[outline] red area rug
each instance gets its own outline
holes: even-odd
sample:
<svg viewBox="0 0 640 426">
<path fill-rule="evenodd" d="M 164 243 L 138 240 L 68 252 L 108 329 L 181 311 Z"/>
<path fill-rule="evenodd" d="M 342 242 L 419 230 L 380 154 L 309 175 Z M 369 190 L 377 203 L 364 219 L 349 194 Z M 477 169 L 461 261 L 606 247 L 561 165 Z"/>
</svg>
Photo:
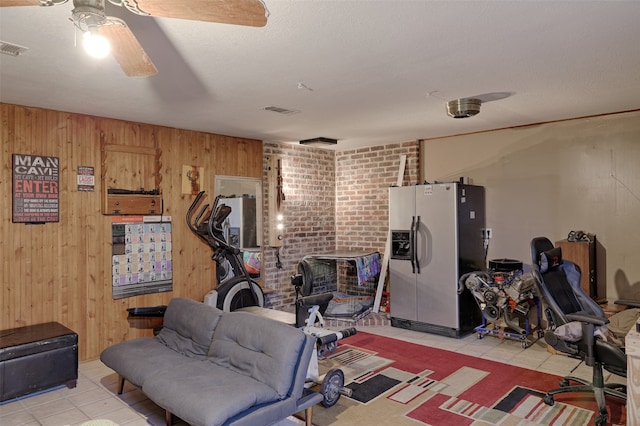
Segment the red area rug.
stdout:
<svg viewBox="0 0 640 426">
<path fill-rule="evenodd" d="M 572 394 L 556 395 L 554 407 L 548 406 L 541 401 L 545 390 L 557 387 L 561 377 L 465 355 L 365 333 L 358 334 L 342 341 L 337 350 L 320 362 L 321 370 L 326 371 L 330 368 L 341 368 L 345 374 L 345 385 L 353 390 L 352 398 L 342 397 L 335 406 L 328 408 L 317 407 L 314 411 L 314 424 L 322 426 L 335 423 L 343 424 L 414 425 L 418 424 L 439 425 L 591 425 L 596 407 L 593 396 L 589 394 Z M 624 402 L 607 396 L 610 425 L 625 425 L 626 414 Z"/>
</svg>

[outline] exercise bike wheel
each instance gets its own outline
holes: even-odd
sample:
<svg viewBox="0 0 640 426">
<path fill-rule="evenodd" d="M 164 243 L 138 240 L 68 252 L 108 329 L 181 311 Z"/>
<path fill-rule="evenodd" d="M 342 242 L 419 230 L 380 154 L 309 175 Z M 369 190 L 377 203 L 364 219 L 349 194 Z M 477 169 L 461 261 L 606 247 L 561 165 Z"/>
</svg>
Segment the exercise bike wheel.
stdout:
<svg viewBox="0 0 640 426">
<path fill-rule="evenodd" d="M 264 306 L 264 294 L 260 286 L 256 283 L 252 281 L 251 284 L 253 291 L 253 293 L 249 287 L 247 280 L 241 280 L 232 285 L 223 297 L 222 310 L 226 312 L 231 312 L 244 307 L 253 306 L 257 306 L 261 307 Z M 254 297 L 254 292 L 258 300 L 257 305 Z"/>
<path fill-rule="evenodd" d="M 331 407 L 336 404 L 339 399 L 341 394 L 340 392 L 344 385 L 344 373 L 339 369 L 331 369 L 326 374 L 321 386 L 321 390 L 320 392 L 324 398 L 322 402 L 322 405 L 327 408 Z"/>
<path fill-rule="evenodd" d="M 312 267 L 309 261 L 303 258 L 298 264 L 297 269 L 298 274 L 302 274 L 302 285 L 300 289 L 301 296 L 309 296 L 311 293 L 313 285 L 313 272 Z"/>
</svg>

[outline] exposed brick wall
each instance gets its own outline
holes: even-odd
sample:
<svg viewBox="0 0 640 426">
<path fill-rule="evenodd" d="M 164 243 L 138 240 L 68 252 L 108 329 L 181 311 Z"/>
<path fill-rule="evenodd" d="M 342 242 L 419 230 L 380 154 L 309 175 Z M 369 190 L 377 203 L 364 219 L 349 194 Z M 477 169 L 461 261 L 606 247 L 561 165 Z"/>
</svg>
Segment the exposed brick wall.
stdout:
<svg viewBox="0 0 640 426">
<path fill-rule="evenodd" d="M 399 144 L 371 147 L 336 153 L 336 250 L 379 251 L 383 257 L 388 231 L 388 187 L 397 184 L 401 155 L 406 155 L 405 171 L 403 177 L 403 185 L 410 185 L 418 183 L 419 164 L 418 141 Z M 353 295 L 370 296 L 376 293 L 377 280 L 373 279 L 360 286 L 356 285 L 357 279 L 354 268 L 343 266 L 339 271 L 340 291 Z"/>
<path fill-rule="evenodd" d="M 406 155 L 406 162 L 402 185 L 412 185 L 418 183 L 419 164 L 418 141 L 336 152 L 336 249 L 341 250 L 360 250 L 384 252 L 388 229 L 388 188 L 397 183 L 401 155 Z"/>
<path fill-rule="evenodd" d="M 263 166 L 264 198 L 264 250 L 263 266 L 265 287 L 277 291 L 268 297 L 269 306 L 278 309 L 291 310 L 296 295 L 289 279 L 297 272 L 297 263 L 306 255 L 338 250 L 384 251 L 388 229 L 388 187 L 397 183 L 401 154 L 407 155 L 403 185 L 418 184 L 419 166 L 418 141 L 402 143 L 338 152 L 295 145 L 265 142 L 263 146 L 264 160 Z M 284 192 L 285 235 L 284 244 L 280 251 L 281 268 L 276 268 L 276 249 L 268 246 L 268 211 L 267 158 L 271 155 L 281 155 Z"/>
<path fill-rule="evenodd" d="M 265 287 L 275 289 L 276 293 L 267 297 L 270 307 L 287 310 L 292 309 L 295 298 L 295 292 L 290 280 L 297 270 L 298 262 L 306 255 L 334 250 L 336 237 L 335 228 L 335 155 L 333 151 L 288 144 L 281 144 L 264 142 L 263 146 L 264 218 L 264 251 L 263 266 Z M 280 155 L 282 160 L 282 174 L 285 199 L 283 203 L 285 227 L 284 244 L 279 250 L 282 269 L 276 266 L 278 250 L 268 246 L 268 211 L 267 158 L 272 155 Z"/>
</svg>

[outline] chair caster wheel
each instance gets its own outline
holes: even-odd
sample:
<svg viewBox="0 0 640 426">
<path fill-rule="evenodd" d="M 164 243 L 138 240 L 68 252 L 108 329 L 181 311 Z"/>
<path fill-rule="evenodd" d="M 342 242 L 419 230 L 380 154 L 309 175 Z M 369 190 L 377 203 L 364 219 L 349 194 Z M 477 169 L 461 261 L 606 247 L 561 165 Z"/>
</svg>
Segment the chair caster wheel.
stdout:
<svg viewBox="0 0 640 426">
<path fill-rule="evenodd" d="M 608 414 L 605 410 L 605 412 L 601 412 L 598 416 L 595 417 L 594 421 L 596 426 L 605 426 L 607 423 L 608 418 Z"/>
<path fill-rule="evenodd" d="M 548 394 L 544 396 L 543 401 L 546 405 L 553 406 L 555 402 L 553 396 Z"/>
<path fill-rule="evenodd" d="M 477 339 L 483 339 L 484 335 L 483 334 L 478 332 L 477 335 Z"/>
</svg>

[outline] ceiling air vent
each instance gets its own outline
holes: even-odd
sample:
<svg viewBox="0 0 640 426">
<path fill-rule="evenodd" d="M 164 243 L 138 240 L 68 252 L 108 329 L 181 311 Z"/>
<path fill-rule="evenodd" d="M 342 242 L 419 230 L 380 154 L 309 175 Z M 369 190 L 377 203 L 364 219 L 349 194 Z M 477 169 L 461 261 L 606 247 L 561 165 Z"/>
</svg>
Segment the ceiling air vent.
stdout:
<svg viewBox="0 0 640 426">
<path fill-rule="evenodd" d="M 298 142 L 302 145 L 304 145 L 316 147 L 323 147 L 335 145 L 338 143 L 337 139 L 322 137 L 316 137 L 318 138 L 307 139 L 305 140 L 301 140 Z"/>
<path fill-rule="evenodd" d="M 9 55 L 14 56 L 18 56 L 25 52 L 28 48 L 10 43 L 2 41 L 0 41 L 0 53 Z"/>
<path fill-rule="evenodd" d="M 281 114 L 286 115 L 290 115 L 299 113 L 300 111 L 296 110 L 292 110 L 280 107 L 274 106 L 268 106 L 263 108 L 263 110 L 270 111 Z"/>
</svg>

